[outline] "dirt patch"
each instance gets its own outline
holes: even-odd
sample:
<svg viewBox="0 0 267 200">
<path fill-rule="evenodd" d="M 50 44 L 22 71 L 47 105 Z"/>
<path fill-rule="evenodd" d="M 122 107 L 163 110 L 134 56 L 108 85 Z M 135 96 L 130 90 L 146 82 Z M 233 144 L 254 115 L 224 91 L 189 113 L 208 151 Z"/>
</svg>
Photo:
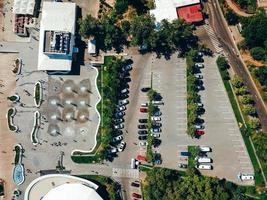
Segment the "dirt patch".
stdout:
<svg viewBox="0 0 267 200">
<path fill-rule="evenodd" d="M 250 54 L 249 51 L 245 50 L 241 50 L 240 52 L 242 57 L 244 61 L 247 65 L 254 65 L 258 67 L 265 65 L 267 64 L 264 63 L 253 59 Z"/>
</svg>

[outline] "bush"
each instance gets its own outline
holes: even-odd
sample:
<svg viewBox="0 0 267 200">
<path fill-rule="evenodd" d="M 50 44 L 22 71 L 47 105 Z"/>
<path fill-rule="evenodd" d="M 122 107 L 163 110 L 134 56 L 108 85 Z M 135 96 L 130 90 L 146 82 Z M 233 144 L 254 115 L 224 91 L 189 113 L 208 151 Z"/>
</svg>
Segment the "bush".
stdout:
<svg viewBox="0 0 267 200">
<path fill-rule="evenodd" d="M 261 47 L 255 47 L 251 49 L 250 50 L 251 56 L 256 60 L 264 60 L 266 55 L 266 51 Z"/>
<path fill-rule="evenodd" d="M 240 88 L 235 88 L 235 91 L 236 95 L 245 95 L 249 93 L 248 88 L 247 86 L 243 86 Z"/>
<path fill-rule="evenodd" d="M 253 118 L 249 120 L 248 124 L 251 129 L 256 130 L 260 128 L 261 126 L 260 120 L 257 118 Z"/>
<path fill-rule="evenodd" d="M 252 98 L 252 95 L 248 94 L 243 96 L 242 96 L 240 100 L 242 104 L 248 105 L 246 104 L 252 104 L 254 102 Z"/>
<path fill-rule="evenodd" d="M 231 10 L 227 10 L 225 17 L 226 15 L 226 19 L 229 25 L 236 25 L 239 21 L 239 19 L 237 15 Z"/>
<path fill-rule="evenodd" d="M 251 115 L 252 116 L 256 115 L 256 110 L 253 106 L 249 105 L 244 105 L 243 108 L 243 112 L 247 115 Z"/>
<path fill-rule="evenodd" d="M 239 88 L 243 86 L 244 85 L 241 78 L 239 76 L 235 75 L 234 75 L 233 79 L 231 81 L 232 85 L 237 88 Z"/>
</svg>

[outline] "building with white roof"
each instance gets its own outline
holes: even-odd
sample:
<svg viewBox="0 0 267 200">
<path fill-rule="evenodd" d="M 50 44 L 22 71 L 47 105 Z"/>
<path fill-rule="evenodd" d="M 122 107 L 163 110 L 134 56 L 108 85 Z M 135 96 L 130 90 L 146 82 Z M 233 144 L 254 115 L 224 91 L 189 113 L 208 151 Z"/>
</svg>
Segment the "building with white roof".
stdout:
<svg viewBox="0 0 267 200">
<path fill-rule="evenodd" d="M 25 14 L 32 15 L 33 15 L 34 11 L 35 4 L 35 0 L 14 0 L 13 5 L 13 13 L 16 14 L 22 14 L 27 15 Z"/>
<path fill-rule="evenodd" d="M 24 195 L 24 200 L 41 200 L 39 199 L 46 200 L 103 200 L 101 196 L 97 193 L 98 185 L 88 180 L 73 176 L 62 174 L 51 174 L 49 175 L 45 175 L 38 178 L 31 182 L 27 188 Z"/>
<path fill-rule="evenodd" d="M 161 22 L 164 18 L 165 19 L 171 22 L 172 21 L 178 18 L 177 13 L 177 8 L 186 6 L 200 3 L 200 0 L 155 0 L 155 4 L 156 8 L 150 11 L 150 14 L 154 15 L 155 18 L 157 23 Z"/>
<path fill-rule="evenodd" d="M 38 61 L 38 70 L 59 71 L 69 71 L 71 70 L 73 54 L 74 45 L 75 37 L 76 7 L 76 3 L 62 2 L 44 2 L 42 8 L 42 16 L 40 24 L 39 50 Z"/>
</svg>

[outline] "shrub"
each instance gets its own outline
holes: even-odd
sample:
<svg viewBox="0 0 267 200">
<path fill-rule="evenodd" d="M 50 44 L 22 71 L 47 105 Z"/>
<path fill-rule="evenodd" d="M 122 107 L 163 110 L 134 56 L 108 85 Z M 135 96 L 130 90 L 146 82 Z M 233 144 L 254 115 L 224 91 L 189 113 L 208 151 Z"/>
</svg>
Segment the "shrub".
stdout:
<svg viewBox="0 0 267 200">
<path fill-rule="evenodd" d="M 243 105 L 243 112 L 247 115 L 251 115 L 252 116 L 256 115 L 256 110 L 253 106 L 249 105 L 245 105 L 244 107 Z"/>
<path fill-rule="evenodd" d="M 261 47 L 255 47 L 251 49 L 250 50 L 251 56 L 256 60 L 264 60 L 265 54 L 266 56 L 266 51 Z"/>
<path fill-rule="evenodd" d="M 241 102 L 241 103 L 246 105 L 247 104 L 252 104 L 253 102 L 252 95 L 248 94 L 243 96 L 242 96 L 240 100 Z"/>
<path fill-rule="evenodd" d="M 237 88 L 239 88 L 243 86 L 243 84 L 242 80 L 239 76 L 235 75 L 234 75 L 233 79 L 231 81 L 232 85 Z"/>
<path fill-rule="evenodd" d="M 226 19 L 229 25 L 236 25 L 239 21 L 239 19 L 237 15 L 231 10 L 227 10 L 226 15 Z"/>
<path fill-rule="evenodd" d="M 261 126 L 260 120 L 257 118 L 253 118 L 249 120 L 248 124 L 250 128 L 255 130 L 260 128 Z"/>
</svg>

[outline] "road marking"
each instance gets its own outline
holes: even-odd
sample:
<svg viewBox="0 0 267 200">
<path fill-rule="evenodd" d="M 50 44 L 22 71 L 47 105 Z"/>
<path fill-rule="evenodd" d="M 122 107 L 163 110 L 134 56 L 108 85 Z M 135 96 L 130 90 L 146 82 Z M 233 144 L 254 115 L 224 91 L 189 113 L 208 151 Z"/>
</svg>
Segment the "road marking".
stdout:
<svg viewBox="0 0 267 200">
<path fill-rule="evenodd" d="M 129 169 L 117 168 L 113 168 L 112 171 L 112 176 L 117 177 L 131 178 L 138 179 L 139 177 L 139 170 L 137 169 Z"/>
</svg>

